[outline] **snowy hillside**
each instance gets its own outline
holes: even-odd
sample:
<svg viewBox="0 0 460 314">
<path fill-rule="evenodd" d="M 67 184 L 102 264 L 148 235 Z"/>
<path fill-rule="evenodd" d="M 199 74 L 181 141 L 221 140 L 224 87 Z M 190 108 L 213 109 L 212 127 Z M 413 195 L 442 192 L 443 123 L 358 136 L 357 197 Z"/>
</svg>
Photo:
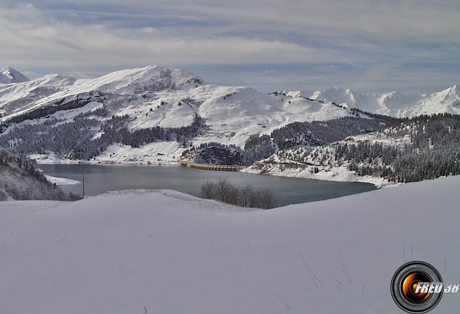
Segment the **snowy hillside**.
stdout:
<svg viewBox="0 0 460 314">
<path fill-rule="evenodd" d="M 460 113 L 460 90 L 455 86 L 447 90 L 429 95 L 406 95 L 396 92 L 380 95 L 364 95 L 348 90 L 332 88 L 323 92 L 281 92 L 265 94 L 248 87 L 219 86 L 211 84 L 187 71 L 156 66 L 150 66 L 143 68 L 131 69 L 114 72 L 95 79 L 76 79 L 53 74 L 30 81 L 12 68 L 4 68 L 3 72 L 8 84 L 0 84 L 0 138 L 1 144 L 16 153 L 31 155 L 47 162 L 56 162 L 82 159 L 97 163 L 139 162 L 144 163 L 175 163 L 185 149 L 212 142 L 243 148 L 252 135 L 268 134 L 294 122 L 324 121 L 336 118 L 355 116 L 370 118 L 363 111 L 400 117 L 443 112 Z"/>
<path fill-rule="evenodd" d="M 395 184 L 420 181 L 445 176 L 460 174 L 460 148 L 458 144 L 460 140 L 460 115 L 439 114 L 430 116 L 420 116 L 410 119 L 398 120 L 390 125 L 377 131 L 345 138 L 326 145 L 292 145 L 280 150 L 268 158 L 256 162 L 243 172 L 281 176 L 339 181 L 353 181 L 373 183 L 379 187 L 388 184 Z"/>
<path fill-rule="evenodd" d="M 449 177 L 320 202 L 294 205 L 266 211 L 243 212 L 240 208 L 200 199 L 172 191 L 143 191 L 119 192 L 70 203 L 36 201 L 0 203 L 0 261 L 0 296 L 2 312 L 11 314 L 30 313 L 38 314 L 125 313 L 186 313 L 190 314 L 225 313 L 261 313 L 318 314 L 341 313 L 365 314 L 402 313 L 390 296 L 390 281 L 397 268 L 410 260 L 420 260 L 430 263 L 438 269 L 445 283 L 460 283 L 459 251 L 457 242 L 460 214 L 458 210 L 460 177 Z M 440 303 L 431 313 L 456 313 L 459 303 L 459 294 L 444 294 Z"/>
<path fill-rule="evenodd" d="M 52 199 L 57 200 L 71 200 L 66 194 L 56 187 L 53 187 L 51 183 L 40 181 L 33 176 L 16 168 L 8 167 L 0 164 L 0 201 L 11 200 L 48 200 Z"/>
<path fill-rule="evenodd" d="M 424 114 L 448 113 L 455 114 L 460 114 L 460 88 L 456 85 L 442 91 L 430 94 L 404 94 L 396 91 L 383 94 L 375 94 L 365 95 L 352 90 L 333 87 L 324 91 L 317 91 L 313 92 L 309 91 L 283 92 L 287 95 L 294 97 L 302 96 L 311 99 L 335 103 L 350 108 L 356 108 L 368 112 L 398 117 L 412 117 Z"/>
<path fill-rule="evenodd" d="M 11 200 L 70 200 L 81 199 L 76 195 L 67 195 L 58 187 L 53 185 L 37 166 L 36 162 L 26 157 L 10 154 L 0 147 L 0 201 Z"/>
<path fill-rule="evenodd" d="M 101 131 L 104 123 L 111 123 L 111 117 L 126 117 L 124 126 L 129 133 L 155 128 L 182 128 L 192 125 L 198 117 L 204 119 L 206 127 L 196 134 L 180 141 L 180 146 L 187 146 L 186 141 L 198 145 L 202 143 L 215 142 L 243 146 L 250 135 L 266 133 L 290 123 L 297 121 L 323 120 L 352 115 L 349 111 L 329 103 L 308 100 L 301 97 L 295 98 L 263 94 L 251 88 L 218 86 L 205 83 L 202 79 L 182 70 L 163 68 L 156 65 L 144 68 L 118 71 L 96 79 L 77 80 L 57 75 L 49 75 L 42 78 L 22 83 L 0 86 L 0 113 L 4 134 L 8 134 L 12 129 L 29 128 L 35 126 L 46 126 L 48 130 L 67 123 L 74 123 L 76 118 L 84 116 L 91 127 L 72 146 L 86 138 L 98 139 L 108 131 Z M 133 156 L 120 159 L 120 145 L 114 145 L 98 150 L 111 152 L 99 156 L 97 162 L 128 162 Z M 54 149 L 48 151 L 26 151 L 27 154 L 40 154 L 48 156 L 57 153 L 59 159 L 65 156 Z M 179 157 L 182 151 L 179 146 L 176 152 L 171 152 L 166 159 L 171 160 Z M 143 158 L 140 162 L 156 162 L 155 158 Z M 148 141 L 140 143 L 143 149 L 152 143 Z M 40 129 L 32 134 L 41 134 L 46 130 Z"/>
<path fill-rule="evenodd" d="M 290 99 L 263 94 L 247 87 L 227 87 L 207 84 L 200 78 L 186 71 L 153 66 L 144 68 L 118 71 L 96 79 L 86 80 L 77 80 L 57 75 L 51 75 L 25 83 L 12 86 L 0 86 L 0 109 L 3 116 L 2 121 L 6 122 L 14 118 L 41 108 L 56 107 L 76 99 L 85 99 L 89 102 L 82 107 L 81 112 L 94 110 L 96 105 L 104 105 L 115 115 L 128 114 L 139 119 L 129 127 L 136 129 L 156 126 L 173 127 L 188 125 L 191 121 L 190 117 L 195 113 L 206 119 L 211 130 L 208 136 L 221 140 L 224 136 L 228 142 L 241 144 L 248 135 L 276 128 L 290 122 L 312 120 L 323 120 L 348 115 L 347 111 L 332 105 L 309 101 L 302 98 Z M 167 106 L 163 108 L 156 108 L 162 104 Z M 186 104 L 180 109 L 180 103 Z"/>
</svg>

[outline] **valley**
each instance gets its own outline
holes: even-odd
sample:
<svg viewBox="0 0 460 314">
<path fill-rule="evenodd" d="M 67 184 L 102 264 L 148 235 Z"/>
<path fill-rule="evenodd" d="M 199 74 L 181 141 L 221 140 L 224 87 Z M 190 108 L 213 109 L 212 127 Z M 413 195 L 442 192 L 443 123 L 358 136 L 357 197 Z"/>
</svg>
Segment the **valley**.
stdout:
<svg viewBox="0 0 460 314">
<path fill-rule="evenodd" d="M 416 177 L 402 178 L 398 172 L 391 177 L 381 172 L 396 171 L 393 165 L 370 159 L 364 155 L 360 160 L 350 160 L 348 154 L 335 163 L 309 162 L 308 173 L 300 160 L 289 158 L 289 171 L 285 171 L 286 166 L 270 170 L 254 163 L 271 157 L 270 165 L 277 164 L 275 154 L 281 156 L 291 149 L 303 149 L 302 155 L 315 151 L 336 151 L 331 145 L 347 146 L 378 137 L 378 142 L 392 142 L 391 147 L 403 147 L 397 143 L 401 141 L 413 148 L 412 164 L 421 152 L 432 153 L 429 135 L 422 140 L 429 144 L 415 147 L 408 136 L 425 132 L 415 128 L 417 117 L 443 114 L 449 117 L 460 113 L 460 94 L 457 85 L 434 94 L 408 95 L 396 92 L 381 94 L 364 95 L 354 91 L 335 87 L 321 92 L 296 91 L 282 91 L 265 94 L 251 88 L 213 85 L 187 71 L 156 66 L 122 70 L 94 79 L 76 79 L 53 74 L 30 81 L 14 69 L 4 68 L 3 73 L 10 81 L 0 85 L 0 146 L 14 153 L 30 156 L 40 163 L 142 164 L 177 165 L 180 160 L 205 164 L 252 166 L 247 172 L 305 177 L 341 181 L 365 181 L 381 186 L 391 183 L 418 181 Z M 451 140 L 458 141 L 454 117 L 451 125 L 445 125 L 445 130 L 432 136 L 440 136 L 446 132 L 452 135 Z M 439 171 L 434 177 L 457 173 L 457 166 Z M 458 158 L 458 150 L 449 149 L 453 164 Z M 402 130 L 397 137 L 387 135 L 395 128 Z M 436 141 L 436 152 L 442 154 L 442 145 Z M 378 171 L 369 171 L 369 166 L 380 167 Z"/>
</svg>

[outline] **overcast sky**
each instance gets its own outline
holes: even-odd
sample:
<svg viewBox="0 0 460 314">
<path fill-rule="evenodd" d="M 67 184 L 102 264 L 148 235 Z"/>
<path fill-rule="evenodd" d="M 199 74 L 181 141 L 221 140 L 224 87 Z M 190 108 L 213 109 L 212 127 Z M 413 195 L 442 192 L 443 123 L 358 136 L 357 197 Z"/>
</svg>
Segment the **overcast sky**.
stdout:
<svg viewBox="0 0 460 314">
<path fill-rule="evenodd" d="M 399 91 L 407 93 L 416 92 L 421 93 L 439 91 L 460 82 L 460 0 L 270 0 L 262 1 L 240 0 L 169 0 L 165 1 L 115 0 L 35 0 L 31 2 L 19 0 L 0 0 L 0 66 L 8 65 L 34 79 L 52 72 L 82 78 L 92 78 L 120 69 L 157 65 L 184 69 L 194 73 L 210 83 L 222 85 L 244 85 L 266 92 L 278 90 L 323 90 L 333 86 L 353 89 L 365 93 Z"/>
</svg>

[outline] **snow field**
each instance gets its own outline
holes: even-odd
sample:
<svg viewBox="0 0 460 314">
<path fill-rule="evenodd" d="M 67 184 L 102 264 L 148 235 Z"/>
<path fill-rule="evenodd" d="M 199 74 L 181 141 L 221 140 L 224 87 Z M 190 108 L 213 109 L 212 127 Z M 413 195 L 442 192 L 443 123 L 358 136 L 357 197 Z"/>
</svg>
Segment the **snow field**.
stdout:
<svg viewBox="0 0 460 314">
<path fill-rule="evenodd" d="M 458 241 L 459 201 L 458 189 L 460 177 L 449 177 L 320 202 L 294 205 L 266 211 L 246 211 L 240 208 L 197 198 L 169 190 L 151 191 L 120 191 L 71 203 L 42 201 L 0 202 L 0 299 L 3 313 L 144 313 L 144 307 L 152 313 L 401 313 L 390 297 L 390 280 L 397 268 L 409 260 L 424 260 L 439 270 L 445 282 L 460 282 Z M 459 295 L 445 295 L 433 313 L 455 312 L 460 302 Z"/>
</svg>

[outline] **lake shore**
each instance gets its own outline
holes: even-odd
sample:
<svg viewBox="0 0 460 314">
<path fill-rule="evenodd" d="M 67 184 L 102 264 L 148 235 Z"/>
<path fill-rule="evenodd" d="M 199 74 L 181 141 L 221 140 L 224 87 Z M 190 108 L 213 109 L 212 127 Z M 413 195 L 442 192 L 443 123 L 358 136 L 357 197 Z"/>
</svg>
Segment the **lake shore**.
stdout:
<svg viewBox="0 0 460 314">
<path fill-rule="evenodd" d="M 254 165 L 240 171 L 246 173 L 247 173 L 296 178 L 331 181 L 338 182 L 355 182 L 372 184 L 378 188 L 393 187 L 401 184 L 390 182 L 384 178 L 368 176 L 359 176 L 354 172 L 347 169 L 349 168 L 345 166 L 337 167 L 333 167 L 327 170 L 321 169 L 317 172 L 311 171 L 310 167 L 300 166 L 296 167 L 291 164 L 288 166 L 281 164 L 264 163 L 262 169 L 259 165 Z"/>
</svg>

